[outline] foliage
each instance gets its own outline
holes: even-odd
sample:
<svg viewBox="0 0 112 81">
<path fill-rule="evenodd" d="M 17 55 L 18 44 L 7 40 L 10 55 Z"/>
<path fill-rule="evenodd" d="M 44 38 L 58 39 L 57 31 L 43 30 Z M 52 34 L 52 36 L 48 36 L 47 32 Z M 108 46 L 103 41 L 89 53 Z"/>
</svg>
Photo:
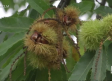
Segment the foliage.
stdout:
<svg viewBox="0 0 112 81">
<path fill-rule="evenodd" d="M 101 19 L 105 16 L 108 16 L 103 19 L 92 21 L 94 20 L 88 21 L 84 21 L 84 25 L 82 20 L 81 24 L 77 24 L 78 30 L 82 29 L 82 35 L 79 36 L 84 36 L 84 38 L 80 39 L 82 40 L 79 44 L 81 56 L 79 60 L 78 52 L 73 47 L 72 41 L 67 37 L 66 40 L 70 41 L 69 54 L 68 58 L 66 60 L 66 64 L 70 72 L 71 73 L 67 73 L 62 63 L 61 68 L 62 69 L 56 70 L 51 69 L 51 81 L 70 81 L 74 80 L 81 81 L 83 80 L 88 81 L 96 80 L 99 81 L 112 80 L 112 76 L 111 71 L 112 61 L 111 56 L 112 58 L 112 42 L 111 38 L 112 35 L 109 28 L 111 28 L 112 27 L 111 23 L 111 15 L 107 15 L 112 13 L 112 2 L 111 0 L 107 0 L 109 6 L 105 6 L 100 4 L 100 5 L 97 9 L 94 0 L 82 0 L 82 2 L 78 3 L 77 3 L 73 0 L 71 0 L 70 4 L 69 5 L 76 7 L 80 12 L 80 16 L 87 14 L 88 16 L 88 20 L 95 14 L 100 15 Z M 50 8 L 51 4 L 48 0 L 19 0 L 2 0 L 1 3 L 5 5 L 9 4 L 10 8 L 4 8 L 6 11 L 11 8 L 13 9 L 13 15 L 9 17 L 0 19 L 0 69 L 0 81 L 8 81 L 11 79 L 9 78 L 10 70 L 11 66 L 14 60 L 19 56 L 20 56 L 23 51 L 24 42 L 23 40 L 25 36 L 25 34 L 28 30 L 31 25 L 32 25 L 33 21 L 43 14 L 43 13 L 46 9 Z M 32 67 L 28 64 L 30 62 L 28 61 L 27 60 L 26 73 L 25 77 L 24 74 L 24 63 L 23 65 L 24 60 L 23 56 L 18 59 L 14 65 L 12 75 L 12 79 L 16 81 L 43 81 L 48 81 L 48 71 L 46 68 L 41 70 L 37 68 L 36 69 Z M 27 1 L 28 2 L 28 6 L 23 10 L 19 12 L 15 11 L 14 6 L 14 5 L 18 5 L 20 7 L 19 8 L 24 5 Z M 55 12 L 51 10 L 45 14 L 45 18 L 47 18 L 52 17 Z M 76 31 L 69 31 L 71 36 L 72 35 L 78 37 Z M 110 32 L 107 39 L 107 35 L 103 37 L 103 35 L 107 34 L 107 32 L 103 31 L 104 29 Z M 101 35 L 100 40 L 104 38 L 103 43 L 99 40 L 99 34 Z M 82 43 L 86 44 L 90 43 L 84 47 L 83 47 Z M 29 15 L 28 16 L 26 15 L 27 11 L 29 11 Z M 91 38 L 86 39 L 85 37 L 89 37 L 87 36 L 91 36 Z M 94 39 L 98 40 L 96 44 Z M 93 49 L 90 47 L 96 45 Z M 84 29 L 80 27 L 84 27 L 86 29 Z M 108 28 L 103 28 L 103 27 L 107 27 Z M 86 48 L 87 47 L 86 51 L 84 48 Z M 96 36 L 94 37 L 92 38 L 92 36 Z M 104 22 L 104 24 L 101 23 Z M 87 28 L 91 27 L 90 28 L 90 29 Z M 93 40 L 92 41 L 92 42 L 89 41 Z"/>
</svg>

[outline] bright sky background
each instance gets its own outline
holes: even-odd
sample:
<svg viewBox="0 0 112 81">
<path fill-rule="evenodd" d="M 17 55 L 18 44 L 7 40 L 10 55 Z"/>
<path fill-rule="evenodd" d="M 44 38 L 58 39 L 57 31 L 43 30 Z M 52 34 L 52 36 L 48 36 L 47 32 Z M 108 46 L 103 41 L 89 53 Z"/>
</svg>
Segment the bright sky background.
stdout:
<svg viewBox="0 0 112 81">
<path fill-rule="evenodd" d="M 8 17 L 12 15 L 13 13 L 12 14 L 13 10 L 11 9 L 9 9 L 6 13 L 5 11 L 2 4 L 1 3 L 0 1 L 0 18 Z M 27 1 L 25 5 L 25 6 L 20 7 L 20 9 L 16 4 L 14 7 L 15 12 L 17 10 L 19 12 L 25 9 L 28 5 Z M 5 5 L 4 4 L 4 6 L 5 6 Z M 10 8 L 10 5 L 9 6 Z"/>
<path fill-rule="evenodd" d="M 0 1 L 0 18 L 7 17 L 11 16 L 13 14 L 12 11 L 14 11 L 11 9 L 9 9 L 6 13 L 5 11 L 2 6 L 3 6 Z M 16 4 L 14 7 L 15 9 L 14 10 L 19 10 L 17 11 L 20 12 L 20 11 L 25 9 L 28 5 L 27 1 L 24 7 L 23 5 L 20 9 Z M 81 20 L 87 20 L 87 16 L 88 18 L 87 14 L 85 14 L 79 17 Z M 60 0 L 57 0 L 53 5 L 57 6 L 58 3 L 59 5 Z M 94 0 L 96 5 L 98 5 L 94 8 L 96 8 L 100 6 L 99 3 L 96 2 L 96 0 Z M 96 14 L 94 14 L 91 19 L 95 20 L 94 19 L 96 18 Z M 77 2 L 78 3 L 79 3 L 83 0 L 76 0 Z M 106 3 L 106 6 L 108 6 L 108 3 Z M 101 0 L 98 1 L 100 2 Z M 9 6 L 10 8 L 10 5 Z"/>
</svg>

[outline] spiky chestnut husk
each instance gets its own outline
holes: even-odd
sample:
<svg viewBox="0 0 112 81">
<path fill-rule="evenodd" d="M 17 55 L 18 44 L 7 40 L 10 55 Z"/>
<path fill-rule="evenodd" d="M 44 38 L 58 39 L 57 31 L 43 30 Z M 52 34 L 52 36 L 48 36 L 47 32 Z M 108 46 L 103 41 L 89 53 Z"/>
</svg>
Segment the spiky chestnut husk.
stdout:
<svg viewBox="0 0 112 81">
<path fill-rule="evenodd" d="M 67 27 L 65 27 L 69 29 L 68 30 L 68 32 L 76 32 L 77 28 L 75 24 L 71 25 L 69 28 Z"/>
<path fill-rule="evenodd" d="M 29 37 L 30 36 L 32 35 L 34 31 L 36 31 L 40 33 L 41 33 L 41 34 L 49 43 L 56 44 L 57 42 L 57 35 L 53 28 L 52 28 L 45 24 L 40 22 L 41 23 L 37 23 L 32 25 L 32 29 L 30 31 Z"/>
<path fill-rule="evenodd" d="M 38 66 L 39 69 L 46 68 L 54 68 L 52 69 L 57 68 L 52 66 L 57 65 L 57 62 L 58 64 L 59 65 L 59 63 L 61 63 L 56 61 L 60 61 L 59 58 L 58 54 L 55 48 L 53 51 L 52 49 L 52 53 L 50 56 L 49 54 L 45 56 L 46 55 L 38 55 L 31 53 L 28 54 L 28 59 L 30 64 L 33 68 L 37 68 Z M 57 66 L 57 67 L 58 67 L 58 66 Z"/>
<path fill-rule="evenodd" d="M 48 63 L 45 59 L 44 57 L 36 55 L 36 54 L 30 52 L 28 55 L 28 57 L 29 65 L 30 65 L 34 68 L 40 68 L 38 69 L 47 68 L 45 67 L 49 64 Z"/>
<path fill-rule="evenodd" d="M 31 51 L 38 55 L 42 54 L 43 55 L 49 54 L 50 56 L 52 54 L 51 50 L 54 49 L 54 46 L 47 44 L 38 43 L 36 44 L 31 40 L 29 35 L 27 35 L 25 41 L 25 46 L 29 47 L 26 49 L 29 51 Z"/>
<path fill-rule="evenodd" d="M 33 23 L 31 26 L 32 26 L 36 24 L 37 24 L 37 22 L 45 18 L 41 17 L 38 17 Z"/>
<path fill-rule="evenodd" d="M 80 23 L 79 22 L 79 17 L 78 19 L 79 11 L 77 9 L 72 6 L 66 6 L 68 7 L 64 8 L 64 10 L 58 9 L 58 12 L 57 13 L 59 17 L 59 20 L 65 25 L 67 29 L 74 29 L 75 31 L 76 27 L 76 24 Z"/>
<path fill-rule="evenodd" d="M 55 15 L 54 17 L 47 19 L 43 20 L 45 19 L 40 17 L 37 19 L 36 19 L 32 25 L 33 28 L 33 25 L 37 24 L 37 22 L 38 22 L 42 23 L 55 30 L 56 31 L 57 31 L 57 27 L 58 27 L 60 23 L 55 20 L 56 18 L 55 19 Z M 52 20 L 53 18 L 54 20 Z M 42 20 L 42 21 L 41 22 L 41 20 Z M 62 28 L 62 27 L 61 26 L 61 28 Z"/>
<path fill-rule="evenodd" d="M 48 27 L 56 28 L 54 27 L 58 26 L 59 23 L 57 21 L 53 20 L 47 20 L 43 22 L 48 25 L 50 26 Z"/>
<path fill-rule="evenodd" d="M 50 50 L 51 54 L 47 54 L 47 55 L 43 57 L 45 57 L 47 62 L 52 62 L 50 61 L 54 62 L 58 59 L 59 55 L 58 57 L 58 52 L 56 48 L 56 47 L 53 46 L 52 50 L 51 48 Z"/>
<path fill-rule="evenodd" d="M 43 23 L 38 23 L 34 25 L 33 26 L 31 30 L 29 35 L 26 35 L 25 42 L 24 41 L 25 46 L 29 47 L 28 48 L 28 51 L 34 51 L 35 54 L 44 54 L 45 56 L 46 53 L 51 54 L 50 50 L 53 48 L 51 45 L 55 45 L 57 42 L 57 35 L 55 31 L 54 30 Z M 34 31 L 36 31 L 40 32 L 42 36 L 48 43 L 49 44 L 44 43 L 46 44 L 42 43 L 38 43 L 40 42 L 36 43 L 35 42 L 31 40 L 31 37 Z"/>
<path fill-rule="evenodd" d="M 112 15 L 107 15 L 107 16 L 103 18 L 104 23 L 108 23 L 109 24 L 105 24 L 109 26 L 112 25 Z"/>
<path fill-rule="evenodd" d="M 67 58 L 68 57 L 69 47 L 69 43 L 64 37 L 63 40 L 63 58 L 62 57 L 60 60 L 60 56 L 55 56 L 55 60 L 51 60 L 48 64 L 48 66 L 49 68 L 58 69 L 60 68 L 60 64 L 62 60 L 64 58 Z M 57 51 L 58 53 L 58 48 Z"/>
<path fill-rule="evenodd" d="M 105 29 L 106 31 L 112 39 L 112 15 L 109 15 L 103 18 L 104 26 L 105 26 Z M 108 32 L 107 31 L 108 31 Z"/>
<path fill-rule="evenodd" d="M 36 23 L 38 24 L 34 24 L 32 27 L 31 32 L 36 30 L 36 31 L 40 32 L 43 37 L 51 44 L 56 44 L 57 42 L 57 35 L 53 28 L 49 27 L 47 24 L 41 23 Z"/>
<path fill-rule="evenodd" d="M 51 69 L 60 69 L 60 62 L 61 64 L 60 59 L 56 59 L 58 60 L 53 62 L 54 61 L 52 61 L 48 63 L 47 67 Z"/>
<path fill-rule="evenodd" d="M 96 20 L 94 21 L 90 21 L 83 23 L 83 24 L 80 30 L 79 35 L 79 42 L 82 42 L 85 48 L 90 50 L 94 50 L 98 48 L 100 44 L 100 42 L 106 38 L 108 33 L 107 29 L 103 22 L 103 21 Z"/>
<path fill-rule="evenodd" d="M 64 12 L 62 9 L 57 9 L 57 14 L 59 18 L 60 21 L 63 22 L 63 17 L 65 13 Z"/>
<path fill-rule="evenodd" d="M 60 25 L 61 24 L 54 20 L 45 20 L 44 23 L 45 24 L 54 29 L 56 33 L 57 31 L 58 33 L 58 28 L 56 27 L 59 27 L 62 31 L 63 27 Z"/>
<path fill-rule="evenodd" d="M 26 35 L 24 39 L 24 45 L 28 47 L 27 50 L 30 51 L 34 51 L 35 49 L 36 44 L 32 41 L 30 37 L 32 36 L 30 35 Z"/>
<path fill-rule="evenodd" d="M 61 57 L 58 55 L 58 48 L 56 48 L 57 50 L 57 55 L 55 54 L 54 54 L 50 56 L 48 56 L 50 57 L 46 59 L 49 61 L 49 62 L 47 67 L 55 69 L 59 69 L 61 61 L 63 61 L 59 58 Z M 64 36 L 63 41 L 63 46 L 62 44 L 63 48 L 63 58 L 61 59 L 66 58 L 69 56 L 68 53 L 69 55 L 68 51 L 69 53 L 69 47 L 70 49 L 69 43 Z M 54 53 L 55 53 L 55 52 L 54 51 Z"/>
<path fill-rule="evenodd" d="M 79 22 L 79 17 L 78 19 L 79 13 L 78 9 L 74 8 L 76 7 L 71 6 L 67 6 L 64 10 L 66 14 L 69 18 L 73 19 L 73 23 L 71 24 L 78 24 Z"/>
<path fill-rule="evenodd" d="M 33 68 L 37 68 L 38 66 L 39 69 L 46 68 L 59 69 L 60 67 L 61 60 L 58 54 L 58 52 L 57 48 L 53 48 L 53 46 L 51 51 L 50 49 L 51 54 L 47 54 L 45 55 L 39 54 L 37 55 L 32 52 L 28 54 L 28 59 L 30 63 L 30 64 Z M 64 51 L 62 52 L 66 51 L 66 54 L 63 54 L 65 59 L 68 55 L 69 46 L 68 48 L 69 44 L 68 41 L 64 39 L 63 43 L 63 47 Z"/>
</svg>

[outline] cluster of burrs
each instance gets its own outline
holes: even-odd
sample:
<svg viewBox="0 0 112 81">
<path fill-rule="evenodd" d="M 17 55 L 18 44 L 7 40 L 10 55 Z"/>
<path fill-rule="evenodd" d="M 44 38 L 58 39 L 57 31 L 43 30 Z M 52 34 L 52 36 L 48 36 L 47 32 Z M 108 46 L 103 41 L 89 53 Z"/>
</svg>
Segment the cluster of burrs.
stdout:
<svg viewBox="0 0 112 81">
<path fill-rule="evenodd" d="M 74 42 L 71 37 L 68 31 L 72 31 L 74 29 L 75 32 L 76 28 L 76 24 L 80 23 L 79 22 L 78 15 L 79 14 L 77 10 L 77 9 L 72 6 L 69 6 L 63 9 L 59 9 L 54 7 L 50 8 L 43 13 L 42 17 L 40 17 L 36 20 L 34 22 L 29 29 L 26 35 L 25 36 L 24 40 L 24 44 L 28 54 L 28 59 L 29 63 L 33 68 L 37 68 L 41 69 L 44 68 L 48 68 L 48 70 L 53 69 L 60 69 L 61 62 L 64 65 L 66 70 L 68 71 L 65 63 L 64 59 L 66 59 L 69 53 L 69 45 L 70 47 L 68 40 L 66 40 L 67 35 L 72 41 L 74 44 Z M 45 13 L 47 13 L 47 11 L 51 10 L 54 9 L 56 14 L 54 17 L 50 18 L 44 18 Z M 76 48 L 78 47 L 75 43 L 74 46 Z M 66 35 L 63 34 L 66 33 Z M 49 79 L 50 81 L 50 78 Z"/>
<path fill-rule="evenodd" d="M 93 50 L 95 50 L 99 48 L 101 42 L 103 42 L 103 44 L 106 40 L 110 39 L 108 40 L 112 40 L 112 15 L 109 15 L 100 20 L 96 20 L 92 21 L 94 20 L 88 21 L 83 23 L 79 33 L 79 39 L 81 43 L 82 41 L 82 43 L 86 49 Z"/>
</svg>

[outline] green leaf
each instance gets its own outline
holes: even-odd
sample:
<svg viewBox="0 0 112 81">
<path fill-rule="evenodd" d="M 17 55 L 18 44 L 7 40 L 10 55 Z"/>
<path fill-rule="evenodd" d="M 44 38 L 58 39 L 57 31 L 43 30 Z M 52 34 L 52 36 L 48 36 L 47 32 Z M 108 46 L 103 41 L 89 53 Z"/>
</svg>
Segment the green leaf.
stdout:
<svg viewBox="0 0 112 81">
<path fill-rule="evenodd" d="M 3 41 L 6 41 L 8 39 L 8 35 L 5 36 Z"/>
<path fill-rule="evenodd" d="M 12 80 L 17 81 L 21 81 L 25 80 L 26 81 L 36 81 L 34 80 L 41 81 L 48 81 L 48 70 L 46 69 L 41 69 L 41 70 L 37 68 L 38 69 L 33 69 L 32 67 L 27 64 L 26 75 L 27 76 L 23 76 L 24 65 L 23 64 L 24 59 L 23 58 L 20 60 L 19 61 L 16 68 L 12 73 Z M 67 77 L 65 69 L 63 65 L 62 64 L 61 69 L 57 70 L 51 70 L 51 81 L 66 81 L 67 79 Z M 8 76 L 7 80 L 4 81 L 9 81 L 9 77 Z"/>
<path fill-rule="evenodd" d="M 92 68 L 91 77 L 91 81 L 95 80 L 99 81 L 103 81 L 105 79 L 106 75 L 106 57 L 105 50 L 103 49 L 99 50 L 99 48 L 96 52 L 93 64 Z M 100 50 L 100 54 L 99 52 Z"/>
<path fill-rule="evenodd" d="M 76 47 L 75 49 L 73 45 L 72 50 L 72 56 L 76 62 L 79 61 L 80 57 L 78 53 Z"/>
<path fill-rule="evenodd" d="M 108 46 L 107 53 L 107 68 L 110 72 L 111 71 L 112 61 L 112 43 Z"/>
<path fill-rule="evenodd" d="M 32 67 L 27 64 L 26 69 L 26 75 L 24 77 L 24 65 L 23 61 L 24 63 L 24 58 L 21 58 L 18 62 L 16 67 L 15 70 L 12 71 L 12 80 L 15 81 L 23 81 L 23 80 L 27 81 L 26 78 L 29 77 L 30 73 L 33 69 Z M 4 81 L 10 81 L 9 77 L 8 76 L 7 80 Z"/>
<path fill-rule="evenodd" d="M 22 43 L 23 41 L 20 41 L 13 45 L 12 47 L 8 49 L 8 51 L 4 55 L 0 56 L 0 68 L 5 64 L 6 65 L 5 63 L 7 63 L 8 64 L 15 55 L 15 54 L 17 54 L 22 48 L 23 47 L 23 43 Z M 8 63 L 7 62 L 8 62 Z"/>
<path fill-rule="evenodd" d="M 29 11 L 29 17 L 35 19 L 37 19 L 39 16 L 40 15 L 36 10 L 32 9 Z"/>
<path fill-rule="evenodd" d="M 104 42 L 105 49 L 106 55 L 107 59 L 106 57 L 107 61 L 106 59 L 107 63 L 107 70 L 111 71 L 111 66 L 112 64 L 109 58 L 110 58 L 111 54 L 111 51 L 109 46 L 112 42 L 112 41 L 108 40 Z M 109 59 L 109 60 L 108 61 L 108 59 Z"/>
<path fill-rule="evenodd" d="M 27 0 L 28 2 L 31 6 L 31 7 L 41 14 L 43 14 L 43 12 L 49 8 L 51 7 L 43 0 Z M 52 16 L 53 14 L 52 10 L 51 12 L 50 10 L 48 13 L 47 12 L 45 16 L 48 17 Z"/>
<path fill-rule="evenodd" d="M 30 18 L 22 17 L 10 17 L 8 18 L 4 18 L 0 19 L 0 31 L 11 32 L 22 32 L 28 30 L 30 26 L 33 22 L 34 20 Z"/>
<path fill-rule="evenodd" d="M 27 28 L 23 28 L 17 27 L 19 28 L 13 27 L 0 27 L 0 30 L 7 32 L 25 32 L 25 31 L 29 29 Z"/>
<path fill-rule="evenodd" d="M 71 73 L 67 73 L 67 77 L 69 78 L 72 73 L 72 71 L 76 63 L 76 61 L 80 60 L 78 59 L 79 60 L 74 59 L 75 55 L 73 58 L 74 53 L 75 53 L 77 54 L 77 53 L 76 49 L 75 52 L 71 50 L 75 49 L 73 48 L 75 47 L 71 46 L 70 49 L 69 53 L 67 54 L 69 54 L 67 58 L 66 59 L 66 65 L 67 67 L 70 72 Z"/>
<path fill-rule="evenodd" d="M 15 34 L 15 35 L 11 37 L 7 40 L 0 44 L 0 56 L 5 54 L 9 48 L 13 46 L 14 44 L 23 39 L 24 35 L 24 33 L 19 33 L 21 34 Z"/>
<path fill-rule="evenodd" d="M 65 68 L 63 64 L 62 64 L 60 69 L 58 70 L 51 70 L 51 81 L 67 81 L 67 76 Z"/>
<path fill-rule="evenodd" d="M 13 8 L 14 10 L 14 1 L 13 0 L 7 1 L 9 0 L 1 0 L 1 2 L 4 6 L 8 5 L 6 6 L 10 6 L 8 7 L 3 7 L 6 12 L 9 8 Z"/>
<path fill-rule="evenodd" d="M 107 50 L 109 46 L 112 42 L 112 41 L 108 40 L 107 39 L 104 43 L 105 49 Z"/>
<path fill-rule="evenodd" d="M 86 77 L 86 81 L 90 81 L 91 73 L 91 68 Z"/>
<path fill-rule="evenodd" d="M 46 69 L 41 69 L 43 70 L 37 69 L 36 70 L 36 75 L 35 79 L 38 81 L 48 81 L 48 70 Z M 28 81 L 30 81 L 29 79 Z M 52 75 L 52 74 L 51 73 L 51 75 Z M 43 78 L 42 79 L 42 77 L 43 77 Z"/>
<path fill-rule="evenodd" d="M 30 71 L 29 75 L 26 79 L 26 81 L 35 81 L 36 80 L 37 72 L 40 73 L 40 72 L 37 71 L 37 69 L 32 69 L 32 71 Z M 45 74 L 46 74 L 46 73 L 45 72 Z M 41 75 L 42 74 L 40 74 L 40 75 Z M 41 78 L 41 80 L 42 80 L 42 79 Z"/>
<path fill-rule="evenodd" d="M 112 9 L 109 7 L 103 6 L 98 7 L 96 10 L 93 11 L 97 14 L 100 14 L 101 16 L 105 16 L 109 14 L 112 14 Z"/>
<path fill-rule="evenodd" d="M 3 42 L 6 35 L 6 32 L 2 32 L 0 35 L 0 43 L 2 43 Z"/>
<path fill-rule="evenodd" d="M 112 79 L 112 75 L 110 71 L 107 71 L 106 73 L 106 77 L 104 81 L 111 81 Z"/>
<path fill-rule="evenodd" d="M 82 14 L 83 14 L 89 11 L 92 11 L 94 7 L 94 2 L 90 1 L 83 1 L 79 3 L 76 3 L 70 4 L 76 7 L 77 9 L 78 7 L 81 13 Z"/>
<path fill-rule="evenodd" d="M 74 80 L 72 81 L 78 80 L 76 81 L 82 80 L 86 80 L 86 77 L 89 71 L 92 66 L 93 61 L 95 53 L 94 51 L 86 51 L 84 55 L 80 58 L 79 62 L 76 64 L 72 72 L 73 72 L 69 79 L 69 81 L 71 81 Z"/>
<path fill-rule="evenodd" d="M 51 81 L 67 81 L 67 77 L 65 69 L 63 65 L 60 66 L 62 67 L 58 70 L 51 70 Z M 48 70 L 47 69 L 43 69 L 41 70 L 37 69 L 36 72 L 37 70 L 36 75 L 36 81 L 48 81 Z M 28 80 L 26 81 L 30 81 L 32 80 Z M 35 80 L 34 79 L 34 81 L 35 81 Z"/>
<path fill-rule="evenodd" d="M 25 9 L 20 12 L 18 12 L 19 17 L 20 16 L 27 17 L 27 11 L 28 9 L 27 8 Z"/>
<path fill-rule="evenodd" d="M 34 80 L 39 81 L 48 81 L 48 69 L 45 68 L 40 70 L 41 69 L 36 68 L 38 69 L 32 69 L 29 74 L 25 80 L 26 81 L 36 81 Z M 62 64 L 61 69 L 57 70 L 53 70 L 51 69 L 50 73 L 51 71 L 51 81 L 66 81 L 67 79 L 66 72 L 63 65 Z M 16 71 L 16 70 L 15 69 L 15 71 Z M 27 69 L 27 71 L 28 71 L 28 70 Z"/>
<path fill-rule="evenodd" d="M 76 1 L 74 0 L 70 0 L 70 4 L 76 3 Z"/>
<path fill-rule="evenodd" d="M 111 8 L 112 8 L 112 0 L 107 0 L 108 3 Z"/>
<path fill-rule="evenodd" d="M 16 54 L 9 64 L 0 72 L 0 77 L 1 75 L 0 80 L 0 81 L 4 81 L 7 77 L 8 76 L 10 71 L 11 65 L 13 62 L 17 57 L 18 56 L 23 52 L 21 50 L 20 52 Z M 16 66 L 15 64 L 14 66 Z M 13 69 L 14 69 L 14 68 L 13 67 Z"/>
<path fill-rule="evenodd" d="M 7 13 L 7 10 L 12 9 L 15 11 L 16 9 L 17 11 L 17 7 L 15 9 L 15 5 L 18 6 L 19 8 L 23 6 L 25 6 L 26 0 L 9 0 L 11 1 L 7 0 L 1 0 L 2 5 L 6 5 L 4 6 L 9 5 L 9 7 L 3 7 L 5 11 L 6 10 Z"/>
<path fill-rule="evenodd" d="M 16 11 L 11 17 L 27 17 L 27 10 L 31 9 L 30 8 L 29 4 L 24 10 L 20 11 L 21 12 Z"/>
</svg>

